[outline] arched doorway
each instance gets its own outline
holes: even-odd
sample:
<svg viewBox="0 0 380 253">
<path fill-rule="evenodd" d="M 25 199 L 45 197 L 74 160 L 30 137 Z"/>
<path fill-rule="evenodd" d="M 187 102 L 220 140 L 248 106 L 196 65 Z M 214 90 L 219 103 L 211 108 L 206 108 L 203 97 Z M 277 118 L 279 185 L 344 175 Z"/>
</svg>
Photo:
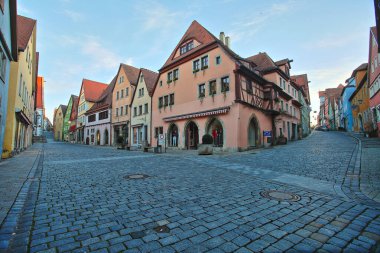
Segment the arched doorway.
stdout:
<svg viewBox="0 0 380 253">
<path fill-rule="evenodd" d="M 177 147 L 178 145 L 179 138 L 179 134 L 177 125 L 173 123 L 173 125 L 172 123 L 168 129 L 168 145 L 172 147 Z"/>
<path fill-rule="evenodd" d="M 192 121 L 190 121 L 185 128 L 185 144 L 187 149 L 197 149 L 198 141 L 199 140 L 198 129 L 197 125 Z"/>
<path fill-rule="evenodd" d="M 223 127 L 221 123 L 218 119 L 214 118 L 212 119 L 211 119 L 207 126 L 206 131 L 209 134 L 213 137 L 215 147 L 223 147 L 224 139 L 224 134 Z"/>
<path fill-rule="evenodd" d="M 97 130 L 96 137 L 96 145 L 100 145 L 100 132 L 101 131 Z"/>
<path fill-rule="evenodd" d="M 363 115 L 359 114 L 359 123 L 360 131 L 363 132 L 364 132 L 364 129 L 362 116 Z"/>
<path fill-rule="evenodd" d="M 104 145 L 108 145 L 109 143 L 109 136 L 108 129 L 105 129 L 104 136 Z"/>
<path fill-rule="evenodd" d="M 248 143 L 249 147 L 256 147 L 259 143 L 259 128 L 257 120 L 253 117 L 250 121 L 249 123 L 248 132 Z"/>
</svg>

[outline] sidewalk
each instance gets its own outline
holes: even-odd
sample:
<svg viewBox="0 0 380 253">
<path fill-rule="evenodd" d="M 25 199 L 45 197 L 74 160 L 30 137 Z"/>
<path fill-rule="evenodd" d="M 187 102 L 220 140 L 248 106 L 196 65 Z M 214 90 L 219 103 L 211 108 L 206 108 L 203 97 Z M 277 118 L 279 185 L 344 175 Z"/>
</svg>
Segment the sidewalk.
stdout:
<svg viewBox="0 0 380 253">
<path fill-rule="evenodd" d="M 42 148 L 42 144 L 36 143 L 25 151 L 14 157 L 5 160 L 1 160 L 0 165 L 0 226 L 4 220 L 12 206 L 19 192 L 27 178 L 29 173 L 35 162 L 39 152 Z"/>
<path fill-rule="evenodd" d="M 353 133 L 349 133 L 354 137 L 361 141 L 361 157 L 360 180 L 360 190 L 366 195 L 370 198 L 379 203 L 380 203 L 380 138 L 367 138 L 362 135 L 364 134 Z"/>
</svg>

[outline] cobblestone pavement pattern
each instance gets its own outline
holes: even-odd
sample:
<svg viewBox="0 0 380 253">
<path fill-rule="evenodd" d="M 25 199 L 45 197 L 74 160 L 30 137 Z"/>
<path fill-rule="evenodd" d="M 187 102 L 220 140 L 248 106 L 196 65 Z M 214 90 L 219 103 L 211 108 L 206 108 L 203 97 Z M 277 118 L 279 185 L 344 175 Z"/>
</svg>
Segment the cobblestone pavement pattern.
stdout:
<svg viewBox="0 0 380 253">
<path fill-rule="evenodd" d="M 11 240 L 9 247 L 20 250 L 26 249 L 32 252 L 155 252 L 311 252 L 317 250 L 321 252 L 367 252 L 374 249 L 380 241 L 380 209 L 356 202 L 339 190 L 356 147 L 356 140 L 342 133 L 324 132 L 315 132 L 307 139 L 284 146 L 250 152 L 202 157 L 188 152 L 160 154 L 133 152 L 108 148 L 56 143 L 45 144 L 37 198 L 31 197 L 17 225 L 20 233 L 29 236 Z M 266 198 L 259 194 L 266 190 L 275 190 L 293 193 L 302 197 L 299 201 L 280 201 Z M 144 174 L 150 176 L 142 178 L 127 178 L 133 174 Z M 0 241 L 7 231 L 1 228 Z"/>
</svg>

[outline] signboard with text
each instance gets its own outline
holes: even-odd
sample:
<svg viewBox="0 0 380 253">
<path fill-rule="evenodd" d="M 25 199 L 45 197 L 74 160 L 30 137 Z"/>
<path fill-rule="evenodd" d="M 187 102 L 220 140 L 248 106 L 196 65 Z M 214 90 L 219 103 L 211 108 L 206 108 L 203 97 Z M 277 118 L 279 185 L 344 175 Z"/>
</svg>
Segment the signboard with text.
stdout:
<svg viewBox="0 0 380 253">
<path fill-rule="evenodd" d="M 158 139 L 158 145 L 165 145 L 165 135 L 163 134 L 159 134 Z"/>
</svg>

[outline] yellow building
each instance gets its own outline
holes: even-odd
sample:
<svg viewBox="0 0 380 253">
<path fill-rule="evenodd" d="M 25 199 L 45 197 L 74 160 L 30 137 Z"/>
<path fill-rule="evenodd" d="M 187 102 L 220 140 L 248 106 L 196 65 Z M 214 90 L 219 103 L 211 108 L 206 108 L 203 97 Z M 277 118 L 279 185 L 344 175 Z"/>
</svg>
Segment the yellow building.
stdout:
<svg viewBox="0 0 380 253">
<path fill-rule="evenodd" d="M 21 16 L 17 16 L 17 33 L 18 55 L 18 62 L 11 62 L 8 96 L 8 105 L 2 157 L 7 158 L 14 154 L 24 150 L 32 144 L 34 113 L 34 98 L 36 79 L 36 71 L 37 67 L 36 54 L 36 20 Z"/>
<path fill-rule="evenodd" d="M 364 132 L 368 133 L 372 131 L 371 116 L 371 112 L 369 106 L 369 92 L 367 84 L 367 77 L 366 68 L 363 68 L 363 70 L 359 72 L 361 79 L 357 80 L 355 92 L 351 95 L 350 99 L 353 117 L 354 127 L 354 132 Z"/>
<path fill-rule="evenodd" d="M 54 140 L 57 141 L 63 141 L 63 120 L 65 116 L 66 112 L 67 106 L 63 105 L 61 105 L 55 110 L 53 123 L 54 131 Z"/>
</svg>

